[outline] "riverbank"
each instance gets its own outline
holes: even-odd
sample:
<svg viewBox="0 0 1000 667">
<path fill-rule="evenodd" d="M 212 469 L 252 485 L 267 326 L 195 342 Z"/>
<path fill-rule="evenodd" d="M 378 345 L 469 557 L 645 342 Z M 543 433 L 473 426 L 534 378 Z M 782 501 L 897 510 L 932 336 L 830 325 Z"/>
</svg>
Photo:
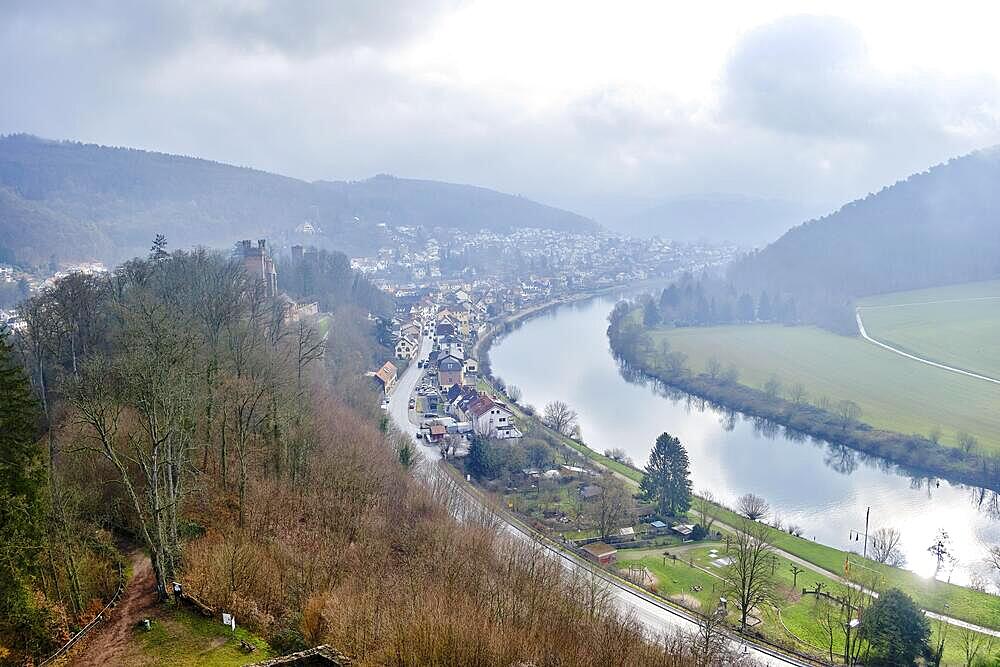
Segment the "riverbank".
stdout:
<svg viewBox="0 0 1000 667">
<path fill-rule="evenodd" d="M 608 328 L 609 343 L 626 377 L 646 378 L 711 402 L 722 408 L 739 412 L 836 445 L 842 445 L 866 455 L 880 458 L 896 465 L 916 477 L 938 477 L 954 482 L 1000 491 L 1000 458 L 990 453 L 943 446 L 919 434 L 907 434 L 872 427 L 851 414 L 851 401 L 843 401 L 826 409 L 801 401 L 795 401 L 742 384 L 723 373 L 695 373 L 685 367 L 666 363 L 651 340 L 646 342 L 646 334 L 632 312 L 620 312 Z"/>
<path fill-rule="evenodd" d="M 557 307 L 587 300 L 625 290 L 634 290 L 668 282 L 670 278 L 662 277 L 649 279 L 628 285 L 617 284 L 602 288 L 565 295 L 517 311 L 490 324 L 486 333 L 478 337 L 469 354 L 478 361 L 481 373 L 486 376 L 492 376 L 489 358 L 489 350 L 497 336 L 509 332 L 515 327 L 532 318 L 543 314 Z"/>
<path fill-rule="evenodd" d="M 1000 617 L 1000 599 L 990 595 L 973 591 L 954 585 L 928 580 L 908 571 L 886 568 L 885 579 L 888 585 L 899 585 L 909 591 L 928 609 L 947 611 L 950 615 L 993 628 Z M 833 575 L 842 572 L 845 559 L 849 556 L 848 552 L 825 546 L 813 541 L 796 538 L 778 531 L 776 536 L 781 539 L 781 548 L 791 554 L 817 565 Z M 558 440 L 562 445 L 572 448 L 596 463 L 625 477 L 630 479 L 632 484 L 637 484 L 643 474 L 637 469 L 607 458 L 576 441 L 560 436 Z M 610 377 L 601 378 L 588 368 L 580 377 L 586 377 L 589 381 L 599 383 L 602 391 L 615 391 Z M 595 339 L 595 343 L 580 348 L 582 354 L 597 354 L 596 342 L 597 336 L 596 330 L 590 337 Z M 643 459 L 648 452 L 648 448 L 641 454 L 642 449 L 635 445 L 631 454 L 638 460 Z M 600 332 L 600 347 L 603 354 L 606 349 L 606 340 L 603 325 Z M 518 417 L 533 424 L 539 424 L 522 410 L 518 410 Z M 618 374 L 610 357 L 605 364 L 610 373 Z M 606 446 L 616 446 L 614 441 L 605 437 L 597 441 Z M 638 414 L 633 410 L 625 410 L 621 417 L 629 419 Z M 870 563 L 850 554 L 851 561 L 866 566 Z M 604 410 L 603 404 L 599 403 L 586 410 L 590 416 L 593 410 Z M 567 395 L 561 390 L 555 394 L 549 391 L 548 396 L 556 398 L 562 398 Z M 643 404 L 641 409 L 647 412 L 657 409 L 653 404 Z M 633 401 L 641 400 L 632 392 L 627 400 L 630 407 Z M 599 321 L 604 322 L 606 312 L 602 304 Z M 561 378 L 560 364 L 552 365 L 552 372 L 559 372 Z M 719 505 L 717 511 L 720 516 L 725 516 L 726 510 Z M 765 486 L 749 489 L 766 492 L 769 487 Z M 517 348 L 522 351 L 532 348 L 521 343 Z M 532 327 L 543 326 L 552 329 L 547 323 L 535 323 Z M 730 454 L 738 457 L 741 450 L 733 450 Z M 570 363 L 577 363 L 573 360 L 573 354 L 569 354 Z M 777 479 L 772 476 L 767 478 L 777 484 Z M 510 372 L 506 362 L 502 370 Z M 576 319 L 573 326 L 579 326 L 580 319 Z M 720 487 L 713 489 L 717 492 L 726 490 Z M 578 313 L 577 309 L 571 309 L 567 312 Z M 595 320 L 594 316 L 588 316 L 591 323 Z M 602 432 L 605 436 L 609 433 L 605 428 Z M 807 528 L 811 525 L 800 520 Z M 582 332 L 583 330 L 570 328 L 570 330 Z M 717 451 L 717 445 L 713 445 L 713 451 Z M 567 379 L 575 376 L 566 374 Z M 972 595 L 963 601 L 965 595 Z M 832 537 L 827 531 L 826 538 Z M 731 522 L 736 520 L 730 515 Z M 648 435 L 642 435 L 643 441 Z M 657 421 L 663 420 L 662 415 Z M 846 526 L 843 530 L 846 536 Z M 663 400 L 656 397 L 656 401 Z M 963 553 L 970 553 L 967 549 Z M 832 506 L 824 503 L 826 507 Z M 864 510 L 862 506 L 862 519 Z M 622 444 L 627 447 L 627 443 Z"/>
</svg>

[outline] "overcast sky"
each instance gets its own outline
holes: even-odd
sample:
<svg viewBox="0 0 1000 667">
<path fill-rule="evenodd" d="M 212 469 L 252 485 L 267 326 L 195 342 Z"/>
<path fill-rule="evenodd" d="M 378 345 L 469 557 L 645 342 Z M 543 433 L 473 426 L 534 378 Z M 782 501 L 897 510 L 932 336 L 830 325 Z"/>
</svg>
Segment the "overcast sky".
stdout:
<svg viewBox="0 0 1000 667">
<path fill-rule="evenodd" d="M 180 2 L 17 1 L 0 2 L 0 130 L 188 154 L 313 179 L 360 179 L 379 172 L 478 184 L 597 214 L 609 203 L 719 191 L 782 198 L 829 208 L 953 156 L 1000 142 L 1000 43 L 993 3 L 781 2 L 614 2 L 489 0 L 466 2 L 440 0 Z"/>
</svg>

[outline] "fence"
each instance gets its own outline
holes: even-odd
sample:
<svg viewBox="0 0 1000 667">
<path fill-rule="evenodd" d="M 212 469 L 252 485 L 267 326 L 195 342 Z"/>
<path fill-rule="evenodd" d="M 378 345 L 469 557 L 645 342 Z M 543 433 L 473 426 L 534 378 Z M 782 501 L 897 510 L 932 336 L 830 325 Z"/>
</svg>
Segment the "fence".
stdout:
<svg viewBox="0 0 1000 667">
<path fill-rule="evenodd" d="M 97 616 L 83 627 L 60 648 L 54 653 L 43 661 L 39 663 L 39 667 L 53 664 L 56 660 L 64 655 L 91 630 L 103 621 L 111 609 L 118 604 L 124 591 L 125 585 L 125 581 L 124 570 L 120 561 L 118 564 L 119 580 L 117 589 L 111 600 L 97 615 Z"/>
</svg>

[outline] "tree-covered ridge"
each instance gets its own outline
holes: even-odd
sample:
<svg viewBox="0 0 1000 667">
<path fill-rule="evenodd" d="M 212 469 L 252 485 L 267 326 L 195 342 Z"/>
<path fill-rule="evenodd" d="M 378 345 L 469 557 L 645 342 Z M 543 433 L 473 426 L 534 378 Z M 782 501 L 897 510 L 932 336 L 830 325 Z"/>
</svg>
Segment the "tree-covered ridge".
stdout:
<svg viewBox="0 0 1000 667">
<path fill-rule="evenodd" d="M 957 158 L 917 174 L 855 202 L 849 203 L 833 214 L 795 227 L 769 246 L 733 265 L 730 276 L 734 282 L 749 291 L 791 294 L 797 302 L 802 319 L 841 330 L 851 330 L 853 324 L 852 299 L 859 296 L 1000 277 L 1000 173 L 1000 150 L 993 148 Z"/>
<path fill-rule="evenodd" d="M 308 182 L 252 169 L 194 158 L 132 149 L 45 140 L 27 135 L 0 137 L 0 256 L 11 255 L 20 262 L 39 263 L 55 254 L 60 260 L 96 258 L 118 262 L 145 250 L 148 239 L 157 231 L 192 244 L 224 246 L 236 238 L 290 238 L 305 222 L 322 231 L 309 239 L 358 254 L 376 248 L 384 233 L 378 224 L 502 230 L 520 226 L 582 231 L 596 229 L 595 223 L 581 216 L 514 196 L 472 186 L 380 176 L 357 182 Z"/>
</svg>

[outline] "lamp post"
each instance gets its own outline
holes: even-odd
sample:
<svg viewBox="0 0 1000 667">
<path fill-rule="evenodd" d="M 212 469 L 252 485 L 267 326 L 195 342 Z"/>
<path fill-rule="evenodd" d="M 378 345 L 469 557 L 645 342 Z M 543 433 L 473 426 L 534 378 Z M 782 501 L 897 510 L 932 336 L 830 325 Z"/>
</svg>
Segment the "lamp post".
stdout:
<svg viewBox="0 0 1000 667">
<path fill-rule="evenodd" d="M 866 510 L 865 528 L 863 535 L 864 540 L 863 551 L 863 557 L 867 558 L 867 550 L 869 526 L 870 510 L 870 505 Z M 862 533 L 854 530 L 850 530 L 849 535 L 849 540 L 852 539 L 856 540 L 862 538 Z"/>
</svg>

